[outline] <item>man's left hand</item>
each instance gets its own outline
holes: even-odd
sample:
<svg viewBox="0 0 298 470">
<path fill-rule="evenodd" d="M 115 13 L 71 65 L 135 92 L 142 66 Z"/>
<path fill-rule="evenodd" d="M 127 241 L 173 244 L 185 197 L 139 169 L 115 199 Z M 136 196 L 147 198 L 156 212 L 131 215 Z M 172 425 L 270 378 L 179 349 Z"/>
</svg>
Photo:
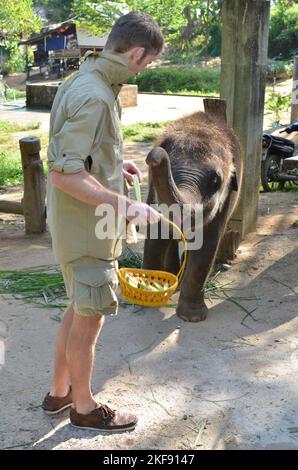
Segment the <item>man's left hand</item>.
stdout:
<svg viewBox="0 0 298 470">
<path fill-rule="evenodd" d="M 139 169 L 132 161 L 128 160 L 128 161 L 123 162 L 123 173 L 124 177 L 130 186 L 133 186 L 133 175 L 137 175 L 139 182 L 141 182 L 143 178 L 142 172 Z"/>
</svg>

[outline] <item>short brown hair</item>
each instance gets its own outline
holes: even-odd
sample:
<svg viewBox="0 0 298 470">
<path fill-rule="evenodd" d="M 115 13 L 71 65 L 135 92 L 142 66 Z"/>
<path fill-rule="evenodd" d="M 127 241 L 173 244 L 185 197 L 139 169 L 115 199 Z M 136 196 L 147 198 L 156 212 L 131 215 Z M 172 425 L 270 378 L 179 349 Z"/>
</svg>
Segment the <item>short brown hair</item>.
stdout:
<svg viewBox="0 0 298 470">
<path fill-rule="evenodd" d="M 161 31 L 158 25 L 151 16 L 145 13 L 137 11 L 133 11 L 119 18 L 115 23 L 108 37 L 105 48 L 112 50 L 117 53 L 124 53 L 135 47 L 141 47 L 145 48 L 145 54 L 154 53 L 158 54 L 162 51 L 164 43 L 164 39 Z"/>
</svg>

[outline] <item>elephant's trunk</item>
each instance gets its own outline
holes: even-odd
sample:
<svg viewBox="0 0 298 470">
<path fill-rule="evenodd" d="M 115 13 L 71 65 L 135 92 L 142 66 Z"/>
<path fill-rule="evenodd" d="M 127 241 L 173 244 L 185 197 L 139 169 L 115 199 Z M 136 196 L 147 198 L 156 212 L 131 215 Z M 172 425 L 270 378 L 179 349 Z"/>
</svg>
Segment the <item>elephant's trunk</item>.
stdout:
<svg viewBox="0 0 298 470">
<path fill-rule="evenodd" d="M 151 178 L 158 196 L 159 202 L 169 205 L 176 204 L 183 206 L 183 204 L 194 204 L 198 201 L 194 194 L 184 189 L 179 189 L 176 184 L 173 177 L 171 167 L 169 156 L 165 149 L 160 147 L 156 147 L 147 155 L 146 162 L 150 168 Z"/>
</svg>

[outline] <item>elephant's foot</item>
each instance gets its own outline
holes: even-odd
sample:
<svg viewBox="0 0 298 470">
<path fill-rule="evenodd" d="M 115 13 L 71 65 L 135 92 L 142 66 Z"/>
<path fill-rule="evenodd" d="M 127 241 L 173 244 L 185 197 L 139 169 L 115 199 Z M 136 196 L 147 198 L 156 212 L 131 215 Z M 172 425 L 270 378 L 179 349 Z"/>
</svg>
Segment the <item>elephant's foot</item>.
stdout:
<svg viewBox="0 0 298 470">
<path fill-rule="evenodd" d="M 204 301 L 200 301 L 197 305 L 193 306 L 191 306 L 185 302 L 179 302 L 178 307 L 176 313 L 177 313 L 178 317 L 185 321 L 190 322 L 198 322 L 203 321 L 207 318 L 208 309 Z"/>
</svg>

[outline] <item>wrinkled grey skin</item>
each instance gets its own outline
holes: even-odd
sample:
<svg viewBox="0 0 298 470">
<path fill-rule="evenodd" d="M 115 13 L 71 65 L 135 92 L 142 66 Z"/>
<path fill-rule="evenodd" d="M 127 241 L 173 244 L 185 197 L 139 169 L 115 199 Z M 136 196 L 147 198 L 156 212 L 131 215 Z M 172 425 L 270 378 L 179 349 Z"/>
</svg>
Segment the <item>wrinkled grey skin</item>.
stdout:
<svg viewBox="0 0 298 470">
<path fill-rule="evenodd" d="M 187 265 L 180 286 L 180 296 L 176 314 L 185 321 L 199 322 L 205 319 L 208 309 L 204 300 L 204 287 L 214 262 L 219 245 L 228 221 L 235 206 L 239 195 L 242 177 L 242 159 L 239 143 L 234 133 L 224 122 L 216 120 L 213 116 L 199 112 L 178 121 L 166 130 L 157 143 L 155 147 L 148 155 L 146 161 L 149 167 L 149 185 L 148 204 L 165 203 L 169 205 L 174 203 L 203 204 L 203 244 L 201 248 L 195 251 L 188 251 Z M 143 267 L 147 269 L 154 269 L 163 270 L 177 274 L 180 266 L 177 240 L 147 239 L 145 243 Z"/>
</svg>

